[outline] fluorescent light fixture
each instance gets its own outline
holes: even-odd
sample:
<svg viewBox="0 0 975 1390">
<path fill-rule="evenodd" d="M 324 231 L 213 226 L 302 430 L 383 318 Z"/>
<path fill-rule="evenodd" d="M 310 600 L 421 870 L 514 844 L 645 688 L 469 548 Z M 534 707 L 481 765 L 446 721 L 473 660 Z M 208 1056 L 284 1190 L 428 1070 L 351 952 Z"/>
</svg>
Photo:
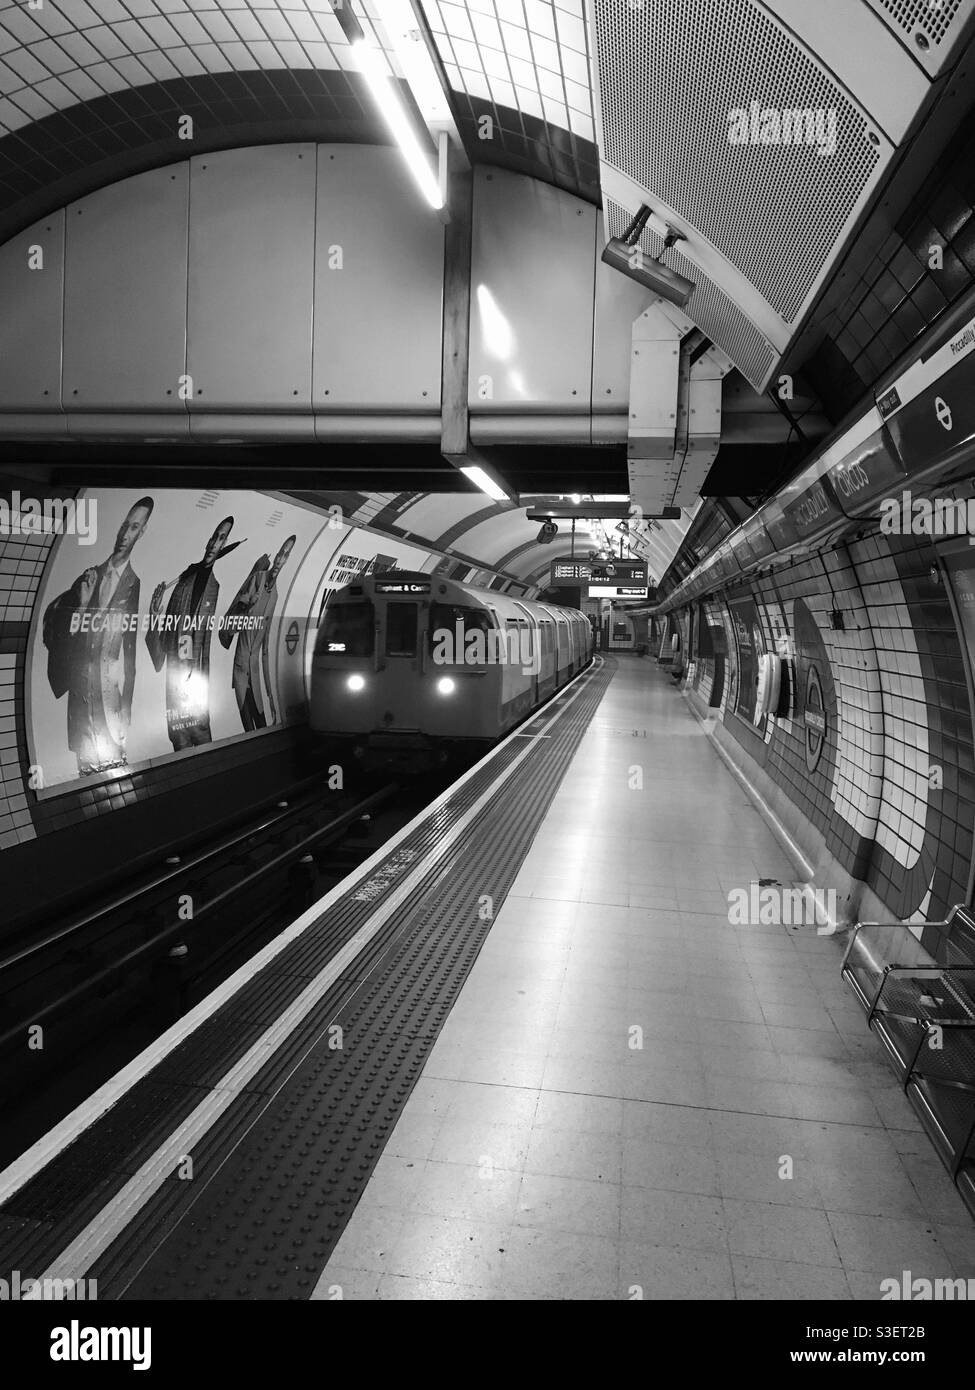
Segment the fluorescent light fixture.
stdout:
<svg viewBox="0 0 975 1390">
<path fill-rule="evenodd" d="M 380 20 L 423 117 L 429 126 L 453 127 L 453 119 L 437 69 L 424 41 L 419 20 L 409 0 L 374 0 L 375 12 Z"/>
<path fill-rule="evenodd" d="M 479 466 L 463 466 L 460 470 L 467 478 L 492 499 L 498 501 L 510 501 L 509 495 Z"/>
<path fill-rule="evenodd" d="M 430 207 L 438 211 L 444 207 L 444 199 L 440 189 L 438 177 L 422 147 L 409 114 L 400 96 L 395 80 L 387 73 L 383 56 L 367 40 L 358 40 L 352 46 L 361 72 L 389 130 L 401 151 L 413 178 Z"/>
</svg>

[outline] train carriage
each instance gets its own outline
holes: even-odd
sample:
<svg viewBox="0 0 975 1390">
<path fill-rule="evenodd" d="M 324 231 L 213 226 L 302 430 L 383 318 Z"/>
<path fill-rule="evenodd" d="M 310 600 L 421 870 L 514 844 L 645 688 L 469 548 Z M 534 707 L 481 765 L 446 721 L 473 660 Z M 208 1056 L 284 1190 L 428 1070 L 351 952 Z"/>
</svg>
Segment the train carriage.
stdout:
<svg viewBox="0 0 975 1390">
<path fill-rule="evenodd" d="M 313 654 L 310 718 L 316 732 L 353 739 L 358 755 L 373 764 L 395 764 L 418 770 L 445 761 L 451 750 L 488 745 L 512 729 L 592 660 L 592 636 L 589 621 L 576 610 L 514 598 L 424 573 L 388 572 L 366 578 L 337 591 L 326 605 Z"/>
</svg>

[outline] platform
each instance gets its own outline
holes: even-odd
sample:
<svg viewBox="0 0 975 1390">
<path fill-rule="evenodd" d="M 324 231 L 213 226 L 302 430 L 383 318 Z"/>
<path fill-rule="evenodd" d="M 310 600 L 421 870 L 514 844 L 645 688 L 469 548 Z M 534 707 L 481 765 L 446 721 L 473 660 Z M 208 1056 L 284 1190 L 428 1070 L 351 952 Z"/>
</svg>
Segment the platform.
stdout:
<svg viewBox="0 0 975 1390">
<path fill-rule="evenodd" d="M 668 676 L 646 659 L 602 660 L 0 1177 L 0 1264 L 32 1277 L 97 1278 L 100 1298 L 422 1298 L 490 1299 L 879 1298 L 881 1278 L 975 1274 L 975 1234 L 970 1220 L 839 978 L 840 941 L 808 927 L 730 925 L 728 893 L 764 879 L 789 887 L 799 872 Z"/>
<path fill-rule="evenodd" d="M 881 1278 L 975 1276 L 975 1229 L 840 977 L 841 940 L 805 927 L 729 925 L 728 892 L 762 879 L 798 884 L 800 871 L 720 757 L 669 676 L 645 659 L 623 658 L 382 1157 L 316 1289 L 315 1297 L 450 1299 L 879 1299 Z M 643 791 L 629 789 L 633 766 L 643 768 Z M 635 1027 L 642 1028 L 642 1049 L 629 1045 Z M 779 1177 L 788 1156 L 794 1176 Z"/>
</svg>

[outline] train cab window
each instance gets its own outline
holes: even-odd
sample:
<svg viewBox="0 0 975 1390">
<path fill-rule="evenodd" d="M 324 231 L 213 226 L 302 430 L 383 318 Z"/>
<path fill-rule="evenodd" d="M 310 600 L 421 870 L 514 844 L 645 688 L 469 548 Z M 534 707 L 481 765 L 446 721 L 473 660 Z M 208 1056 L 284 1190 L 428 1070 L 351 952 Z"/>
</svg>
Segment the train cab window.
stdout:
<svg viewBox="0 0 975 1390">
<path fill-rule="evenodd" d="M 392 657 L 411 657 L 416 656 L 418 604 L 409 602 L 389 602 L 386 608 L 386 655 Z"/>
<path fill-rule="evenodd" d="M 316 655 L 364 657 L 372 656 L 374 649 L 374 606 L 370 601 L 352 603 L 346 602 L 330 602 L 326 606 L 316 645 Z"/>
</svg>

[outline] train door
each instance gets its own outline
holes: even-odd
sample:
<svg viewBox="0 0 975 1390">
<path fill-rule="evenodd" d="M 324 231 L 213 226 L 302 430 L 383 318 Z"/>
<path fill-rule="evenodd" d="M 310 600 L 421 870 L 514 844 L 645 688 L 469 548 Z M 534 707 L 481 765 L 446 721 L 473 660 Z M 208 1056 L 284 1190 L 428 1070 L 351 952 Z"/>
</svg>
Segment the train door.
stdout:
<svg viewBox="0 0 975 1390">
<path fill-rule="evenodd" d="M 541 636 L 538 623 L 533 613 L 522 604 L 514 600 L 514 606 L 525 616 L 519 620 L 520 636 L 520 655 L 522 673 L 529 677 L 531 694 L 530 700 L 532 708 L 537 705 L 539 698 L 541 651 Z"/>
<path fill-rule="evenodd" d="M 558 624 L 557 615 L 551 608 L 545 607 L 546 618 L 540 621 L 540 669 L 539 678 L 542 695 L 547 696 L 555 687 L 557 679 L 557 634 Z"/>
<path fill-rule="evenodd" d="M 556 620 L 556 637 L 557 641 L 556 660 L 556 685 L 560 686 L 565 683 L 571 673 L 571 663 L 572 659 L 570 635 L 571 630 L 567 618 L 564 613 L 558 613 Z"/>
<path fill-rule="evenodd" d="M 419 603 L 415 600 L 389 598 L 385 605 L 383 645 L 384 655 L 387 661 L 409 663 L 413 672 L 418 674 L 419 650 L 418 639 Z"/>
<path fill-rule="evenodd" d="M 507 665 L 503 662 L 503 655 L 489 645 L 489 664 L 488 669 L 492 673 L 489 688 L 494 692 L 493 715 L 496 728 L 506 728 L 507 712 L 507 704 L 510 697 L 510 684 Z M 487 608 L 490 614 L 493 627 L 491 641 L 494 631 L 506 638 L 506 622 L 493 604 L 486 603 Z M 494 656 L 490 655 L 493 650 Z"/>
</svg>

